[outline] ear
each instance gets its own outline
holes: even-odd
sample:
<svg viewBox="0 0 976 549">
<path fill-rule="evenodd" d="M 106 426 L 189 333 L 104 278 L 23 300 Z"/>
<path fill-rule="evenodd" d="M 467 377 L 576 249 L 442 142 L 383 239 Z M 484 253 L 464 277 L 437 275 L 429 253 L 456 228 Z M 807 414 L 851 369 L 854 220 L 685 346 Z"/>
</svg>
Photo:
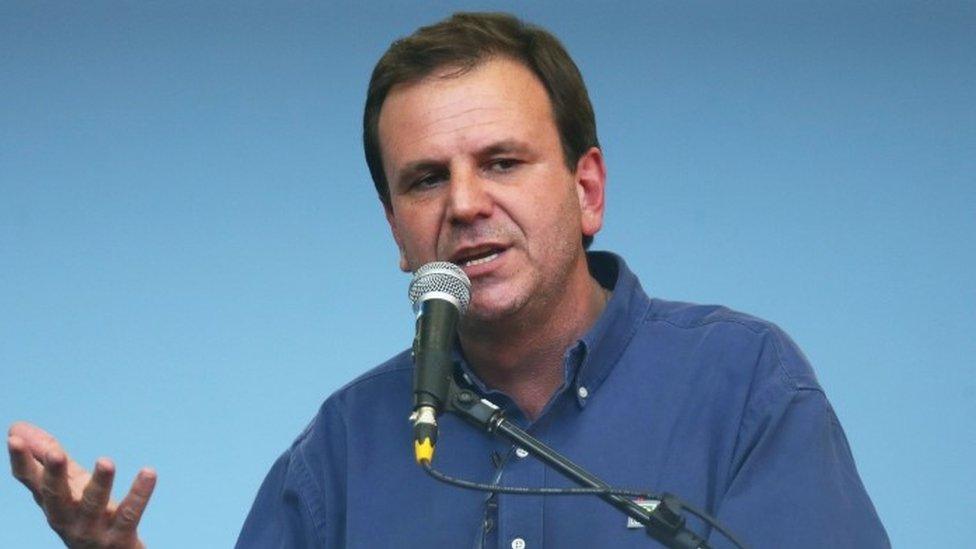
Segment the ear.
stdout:
<svg viewBox="0 0 976 549">
<path fill-rule="evenodd" d="M 576 187 L 581 213 L 581 228 L 584 236 L 594 236 L 602 227 L 605 205 L 606 170 L 601 150 L 596 147 L 592 147 L 579 158 L 576 169 Z"/>
<path fill-rule="evenodd" d="M 404 272 L 410 272 L 410 270 L 405 255 L 405 250 L 396 223 L 395 215 L 392 207 L 393 206 L 384 202 L 383 205 L 386 219 L 390 227 L 391 231 L 399 252 L 399 268 Z"/>
</svg>

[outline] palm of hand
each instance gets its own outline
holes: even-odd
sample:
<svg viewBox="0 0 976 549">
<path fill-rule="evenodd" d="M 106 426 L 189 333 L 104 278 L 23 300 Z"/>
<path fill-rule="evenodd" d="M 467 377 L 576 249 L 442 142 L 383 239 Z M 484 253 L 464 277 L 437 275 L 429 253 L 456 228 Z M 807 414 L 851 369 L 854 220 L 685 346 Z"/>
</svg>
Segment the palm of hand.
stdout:
<svg viewBox="0 0 976 549">
<path fill-rule="evenodd" d="M 102 547 L 125 548 L 144 547 L 136 534 L 136 528 L 155 485 L 156 475 L 151 469 L 141 469 L 125 498 L 119 503 L 109 500 L 115 472 L 114 465 L 106 458 L 99 458 L 92 474 L 68 456 L 55 438 L 41 429 L 26 423 L 16 423 L 9 429 L 8 444 L 13 475 L 30 490 L 35 500 L 43 510 L 51 526 L 69 547 L 98 548 Z"/>
</svg>

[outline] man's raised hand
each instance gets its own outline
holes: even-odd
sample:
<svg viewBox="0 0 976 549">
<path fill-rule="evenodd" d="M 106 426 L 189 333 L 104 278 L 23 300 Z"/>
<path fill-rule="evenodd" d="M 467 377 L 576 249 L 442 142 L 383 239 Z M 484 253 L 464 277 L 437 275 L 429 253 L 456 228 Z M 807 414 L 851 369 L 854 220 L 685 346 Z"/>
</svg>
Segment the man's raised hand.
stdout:
<svg viewBox="0 0 976 549">
<path fill-rule="evenodd" d="M 25 422 L 18 422 L 11 426 L 8 435 L 8 447 L 13 475 L 29 489 L 38 505 L 42 508 L 50 525 L 69 547 L 100 548 L 143 548 L 135 530 L 156 484 L 156 474 L 152 469 L 144 468 L 139 471 L 128 493 L 120 503 L 112 502 L 110 497 L 115 471 L 113 463 L 107 457 L 96 460 L 94 472 L 90 473 L 67 455 L 55 438 L 40 428 Z"/>
</svg>

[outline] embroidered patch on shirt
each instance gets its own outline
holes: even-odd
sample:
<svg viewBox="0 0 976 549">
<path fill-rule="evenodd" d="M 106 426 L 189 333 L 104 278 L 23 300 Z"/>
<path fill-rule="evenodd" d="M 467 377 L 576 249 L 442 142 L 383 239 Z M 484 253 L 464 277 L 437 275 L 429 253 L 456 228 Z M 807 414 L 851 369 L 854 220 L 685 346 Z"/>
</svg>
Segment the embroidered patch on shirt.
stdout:
<svg viewBox="0 0 976 549">
<path fill-rule="evenodd" d="M 644 499 L 637 499 L 633 501 L 649 512 L 653 512 L 659 504 L 660 500 Z M 633 518 L 627 517 L 627 529 L 641 529 L 645 527 L 642 524 Z"/>
</svg>

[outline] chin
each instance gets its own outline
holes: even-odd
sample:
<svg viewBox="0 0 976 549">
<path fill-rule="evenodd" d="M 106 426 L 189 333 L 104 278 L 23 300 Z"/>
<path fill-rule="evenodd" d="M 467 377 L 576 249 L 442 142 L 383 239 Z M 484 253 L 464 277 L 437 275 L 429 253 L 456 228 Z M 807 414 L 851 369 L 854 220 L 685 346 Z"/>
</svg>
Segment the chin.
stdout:
<svg viewBox="0 0 976 549">
<path fill-rule="evenodd" d="M 482 296 L 482 298 L 475 299 L 470 305 L 465 315 L 466 319 L 474 322 L 483 323 L 487 323 L 501 321 L 510 318 L 521 308 L 516 300 L 510 297 L 506 298 L 499 296 L 496 299 L 489 296 Z"/>
</svg>

